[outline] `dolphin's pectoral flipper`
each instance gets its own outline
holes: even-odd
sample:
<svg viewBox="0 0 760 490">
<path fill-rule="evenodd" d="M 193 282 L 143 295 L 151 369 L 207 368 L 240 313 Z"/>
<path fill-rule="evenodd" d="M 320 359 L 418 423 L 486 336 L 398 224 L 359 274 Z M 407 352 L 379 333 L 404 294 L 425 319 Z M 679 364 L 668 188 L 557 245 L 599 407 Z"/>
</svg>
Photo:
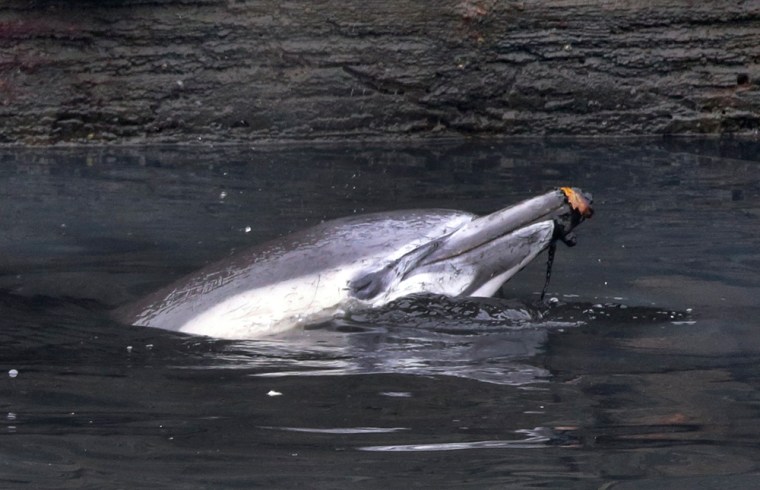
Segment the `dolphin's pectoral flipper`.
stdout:
<svg viewBox="0 0 760 490">
<path fill-rule="evenodd" d="M 379 269 L 362 274 L 351 280 L 348 285 L 349 291 L 351 296 L 361 300 L 369 300 L 392 288 L 396 284 L 402 280 L 410 270 L 414 269 L 418 264 L 440 246 L 441 239 L 437 239 L 420 246 L 408 253 Z"/>
</svg>

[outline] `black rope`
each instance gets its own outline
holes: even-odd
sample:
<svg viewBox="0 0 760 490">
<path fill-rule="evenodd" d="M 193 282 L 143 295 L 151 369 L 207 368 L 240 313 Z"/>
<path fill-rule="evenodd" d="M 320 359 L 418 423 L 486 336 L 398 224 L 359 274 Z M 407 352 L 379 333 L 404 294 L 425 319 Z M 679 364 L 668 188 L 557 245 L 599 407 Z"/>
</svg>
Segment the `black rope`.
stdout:
<svg viewBox="0 0 760 490">
<path fill-rule="evenodd" d="M 545 278 L 545 282 L 544 286 L 542 290 L 540 299 L 543 301 L 548 290 L 549 285 L 551 276 L 551 272 L 555 255 L 556 249 L 556 244 L 557 240 L 552 240 L 549 245 L 548 250 L 547 269 Z"/>
</svg>

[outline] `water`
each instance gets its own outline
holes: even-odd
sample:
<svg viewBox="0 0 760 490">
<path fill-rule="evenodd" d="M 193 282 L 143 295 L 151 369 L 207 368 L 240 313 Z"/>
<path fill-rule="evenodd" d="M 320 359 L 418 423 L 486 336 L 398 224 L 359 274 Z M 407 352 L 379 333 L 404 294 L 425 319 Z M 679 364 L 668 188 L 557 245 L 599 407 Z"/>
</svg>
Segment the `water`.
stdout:
<svg viewBox="0 0 760 490">
<path fill-rule="evenodd" d="M 3 149 L 0 154 L 0 478 L 1 488 L 394 488 L 403 486 L 461 488 L 749 488 L 760 475 L 760 250 L 760 145 L 750 141 L 587 141 L 281 147 Z M 578 247 L 558 249 L 547 306 L 538 302 L 545 270 L 540 258 L 505 287 L 505 299 L 469 301 L 428 298 L 404 300 L 383 311 L 362 314 L 266 341 L 231 342 L 118 325 L 109 319 L 108 310 L 241 247 L 346 214 L 413 207 L 443 207 L 485 212 L 567 183 L 593 192 L 597 214 L 578 229 Z"/>
</svg>

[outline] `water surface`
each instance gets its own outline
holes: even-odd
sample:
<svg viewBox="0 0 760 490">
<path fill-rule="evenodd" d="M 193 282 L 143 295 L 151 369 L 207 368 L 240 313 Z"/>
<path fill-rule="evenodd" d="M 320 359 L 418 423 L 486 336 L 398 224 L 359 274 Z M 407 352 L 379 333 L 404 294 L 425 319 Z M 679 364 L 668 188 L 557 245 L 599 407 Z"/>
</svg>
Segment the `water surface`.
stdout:
<svg viewBox="0 0 760 490">
<path fill-rule="evenodd" d="M 268 147 L 2 149 L 0 156 L 0 483 L 3 488 L 105 488 L 398 487 L 747 488 L 758 480 L 760 453 L 760 277 L 760 145 L 750 142 L 687 141 L 645 142 L 625 141 L 398 144 Z M 113 323 L 107 311 L 235 250 L 341 215 L 392 209 L 444 207 L 485 213 L 562 184 L 593 192 L 597 215 L 578 229 L 579 246 L 558 250 L 547 305 L 538 301 L 546 267 L 542 257 L 506 285 L 503 299 L 469 301 L 428 298 L 403 300 L 382 311 L 361 314 L 266 341 L 223 341 Z"/>
</svg>

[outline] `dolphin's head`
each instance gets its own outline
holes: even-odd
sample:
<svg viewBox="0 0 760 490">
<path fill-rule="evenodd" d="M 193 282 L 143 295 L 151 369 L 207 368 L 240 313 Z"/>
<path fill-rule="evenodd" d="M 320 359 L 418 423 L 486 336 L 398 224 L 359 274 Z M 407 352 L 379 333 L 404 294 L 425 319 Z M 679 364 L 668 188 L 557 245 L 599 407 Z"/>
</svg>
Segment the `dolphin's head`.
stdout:
<svg viewBox="0 0 760 490">
<path fill-rule="evenodd" d="M 551 244 L 560 241 L 572 247 L 576 242 L 574 229 L 593 214 L 591 196 L 575 188 L 563 187 L 490 214 L 476 218 L 448 234 L 424 244 L 380 269 L 361 274 L 350 283 L 349 288 L 352 296 L 377 306 L 406 295 L 418 293 L 442 294 L 449 296 L 491 296 L 508 280 Z"/>
</svg>

